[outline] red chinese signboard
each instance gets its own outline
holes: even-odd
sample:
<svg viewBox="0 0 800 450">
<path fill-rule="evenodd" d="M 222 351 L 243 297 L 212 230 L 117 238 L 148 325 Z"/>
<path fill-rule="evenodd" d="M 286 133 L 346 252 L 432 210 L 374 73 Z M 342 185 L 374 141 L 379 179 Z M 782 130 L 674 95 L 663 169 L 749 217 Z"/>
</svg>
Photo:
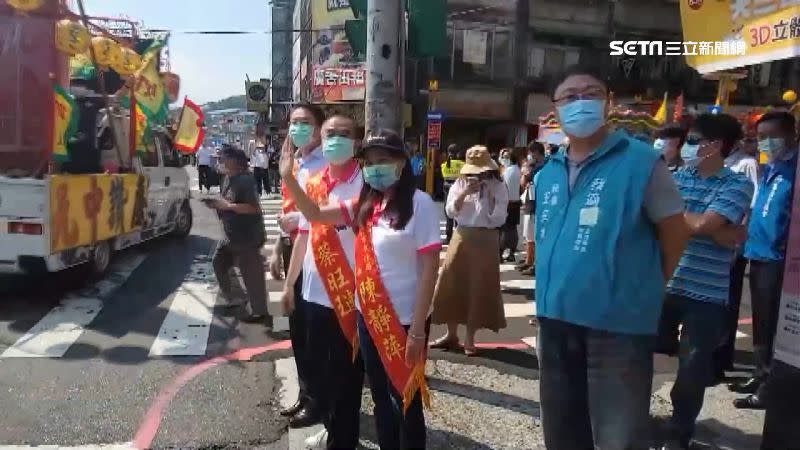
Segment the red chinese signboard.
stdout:
<svg viewBox="0 0 800 450">
<path fill-rule="evenodd" d="M 366 71 L 364 67 L 346 68 L 337 67 L 330 68 L 314 66 L 312 83 L 313 89 L 313 101 L 318 102 L 357 101 L 363 101 L 364 97 L 366 81 Z"/>
</svg>

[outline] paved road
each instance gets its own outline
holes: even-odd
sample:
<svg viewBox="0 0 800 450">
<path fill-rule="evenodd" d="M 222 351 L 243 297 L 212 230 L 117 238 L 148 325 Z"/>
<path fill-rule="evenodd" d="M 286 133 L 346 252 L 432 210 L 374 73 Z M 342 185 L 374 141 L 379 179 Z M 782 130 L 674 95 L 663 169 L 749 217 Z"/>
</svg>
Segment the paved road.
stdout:
<svg viewBox="0 0 800 450">
<path fill-rule="evenodd" d="M 113 268 L 105 279 L 86 283 L 78 270 L 36 279 L 0 278 L 0 401 L 2 405 L 16 405 L 0 418 L 0 445 L 58 445 L 63 446 L 112 445 L 164 448 L 287 448 L 286 422 L 277 416 L 280 384 L 275 375 L 275 360 L 290 356 L 287 348 L 269 348 L 286 337 L 265 332 L 263 327 L 241 323 L 237 317 L 240 312 L 215 305 L 215 288 L 208 257 L 221 233 L 215 217 L 198 202 L 194 201 L 195 227 L 186 240 L 162 239 L 116 255 Z M 479 341 L 487 345 L 481 357 L 468 359 L 459 354 L 435 352 L 430 357 L 473 366 L 482 366 L 529 380 L 536 378 L 534 352 L 536 328 L 527 323 L 534 307 L 528 298 L 536 280 L 518 275 L 509 264 L 501 266 L 507 327 L 498 334 L 479 333 Z M 276 198 L 261 201 L 270 244 L 279 235 L 275 222 L 280 204 Z M 268 280 L 271 310 L 278 315 L 279 281 Z M 674 360 L 659 358 L 657 368 L 665 381 L 674 371 Z M 286 330 L 286 320 L 276 320 L 277 331 Z M 748 301 L 742 312 L 743 319 L 749 316 Z M 443 332 L 442 327 L 435 327 L 433 336 Z M 749 339 L 739 340 L 745 350 Z M 749 334 L 749 324 L 741 329 Z"/>
</svg>

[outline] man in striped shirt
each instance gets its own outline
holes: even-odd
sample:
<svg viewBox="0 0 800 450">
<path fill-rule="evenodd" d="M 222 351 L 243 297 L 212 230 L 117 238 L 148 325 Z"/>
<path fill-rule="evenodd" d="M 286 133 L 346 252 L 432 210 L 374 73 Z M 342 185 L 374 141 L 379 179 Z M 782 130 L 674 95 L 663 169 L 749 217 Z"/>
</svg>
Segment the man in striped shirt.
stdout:
<svg viewBox="0 0 800 450">
<path fill-rule="evenodd" d="M 702 407 L 705 388 L 715 382 L 714 352 L 725 335 L 726 306 L 729 298 L 730 270 L 735 253 L 730 237 L 740 231 L 740 224 L 750 208 L 754 187 L 746 176 L 734 172 L 724 166 L 724 160 L 741 137 L 741 128 L 736 119 L 728 115 L 703 114 L 696 119 L 680 151 L 686 167 L 675 172 L 673 177 L 685 203 L 685 219 L 693 234 L 668 286 L 662 314 L 660 335 L 677 335 L 678 324 L 682 324 L 680 336 L 679 369 L 671 395 L 673 414 L 670 425 L 671 439 L 664 449 L 688 449 L 694 432 L 696 419 Z"/>
</svg>

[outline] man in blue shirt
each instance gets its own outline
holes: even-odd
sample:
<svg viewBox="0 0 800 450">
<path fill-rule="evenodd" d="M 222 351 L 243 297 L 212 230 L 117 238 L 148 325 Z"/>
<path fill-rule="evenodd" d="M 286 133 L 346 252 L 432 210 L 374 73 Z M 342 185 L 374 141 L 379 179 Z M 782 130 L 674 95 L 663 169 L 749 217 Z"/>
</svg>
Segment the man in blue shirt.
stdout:
<svg viewBox="0 0 800 450">
<path fill-rule="evenodd" d="M 758 149 L 768 156 L 768 162 L 763 169 L 748 228 L 748 236 L 744 249 L 744 256 L 750 260 L 750 286 L 753 315 L 753 343 L 756 360 L 756 369 L 751 378 L 743 383 L 731 385 L 731 390 L 749 395 L 734 402 L 736 408 L 755 409 L 764 409 L 765 382 L 769 374 L 772 361 L 773 343 L 777 326 L 778 310 L 783 284 L 784 265 L 797 161 L 797 144 L 795 134 L 795 119 L 788 112 L 776 111 L 764 114 L 757 123 Z"/>
<path fill-rule="evenodd" d="M 649 448 L 649 410 L 653 373 L 653 346 L 663 300 L 665 282 L 672 276 L 689 235 L 683 215 L 683 203 L 663 159 L 653 147 L 630 137 L 625 131 L 610 132 L 606 124 L 609 100 L 605 78 L 593 69 L 572 66 L 560 79 L 552 97 L 559 122 L 569 139 L 569 148 L 552 156 L 538 174 L 535 186 L 536 299 L 539 328 L 538 347 L 542 421 L 547 450 L 604 449 L 645 449 Z"/>
<path fill-rule="evenodd" d="M 685 164 L 684 168 L 675 172 L 673 176 L 686 205 L 684 216 L 692 236 L 668 286 L 660 324 L 661 334 L 677 334 L 678 324 L 682 324 L 678 374 L 671 392 L 673 414 L 670 423 L 670 437 L 664 449 L 688 449 L 694 433 L 696 419 L 702 407 L 705 388 L 713 384 L 715 377 L 714 352 L 725 335 L 731 264 L 735 256 L 735 250 L 716 242 L 715 236 L 729 226 L 738 226 L 750 209 L 754 188 L 746 176 L 734 172 L 724 166 L 724 161 L 741 136 L 741 127 L 736 119 L 728 115 L 703 114 L 696 118 L 681 149 L 681 157 Z"/>
</svg>

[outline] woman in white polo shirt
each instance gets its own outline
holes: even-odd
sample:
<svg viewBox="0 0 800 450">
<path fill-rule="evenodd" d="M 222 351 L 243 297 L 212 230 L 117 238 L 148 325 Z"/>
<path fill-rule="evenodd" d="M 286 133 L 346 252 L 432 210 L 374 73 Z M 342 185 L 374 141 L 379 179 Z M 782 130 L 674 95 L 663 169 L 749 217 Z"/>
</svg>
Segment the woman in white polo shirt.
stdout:
<svg viewBox="0 0 800 450">
<path fill-rule="evenodd" d="M 357 324 L 354 298 L 355 286 L 353 267 L 355 233 L 348 227 L 318 223 L 310 224 L 302 217 L 298 226 L 299 234 L 292 251 L 282 302 L 289 309 L 294 306 L 294 286 L 302 267 L 302 294 L 307 324 L 308 386 L 312 398 L 316 400 L 325 428 L 305 442 L 309 448 L 355 449 L 358 445 L 361 396 L 364 369 L 360 358 L 354 357 L 357 347 Z M 306 181 L 305 191 L 319 204 L 335 204 L 359 196 L 363 183 L 362 173 L 354 156 L 355 122 L 347 117 L 335 115 L 324 122 L 321 128 L 322 154 L 328 165 L 318 174 Z"/>
<path fill-rule="evenodd" d="M 340 204 L 320 207 L 305 194 L 292 174 L 293 161 L 289 152 L 284 152 L 281 161 L 281 174 L 299 209 L 310 222 L 351 225 L 355 231 L 355 278 L 359 312 L 357 320 L 360 351 L 371 388 L 380 449 L 424 449 L 426 440 L 423 406 L 429 400 L 424 375 L 427 337 L 430 324 L 428 316 L 438 272 L 440 243 L 438 209 L 427 193 L 417 190 L 412 168 L 400 137 L 391 131 L 382 131 L 365 139 L 363 149 L 365 184 L 358 198 Z"/>
</svg>

